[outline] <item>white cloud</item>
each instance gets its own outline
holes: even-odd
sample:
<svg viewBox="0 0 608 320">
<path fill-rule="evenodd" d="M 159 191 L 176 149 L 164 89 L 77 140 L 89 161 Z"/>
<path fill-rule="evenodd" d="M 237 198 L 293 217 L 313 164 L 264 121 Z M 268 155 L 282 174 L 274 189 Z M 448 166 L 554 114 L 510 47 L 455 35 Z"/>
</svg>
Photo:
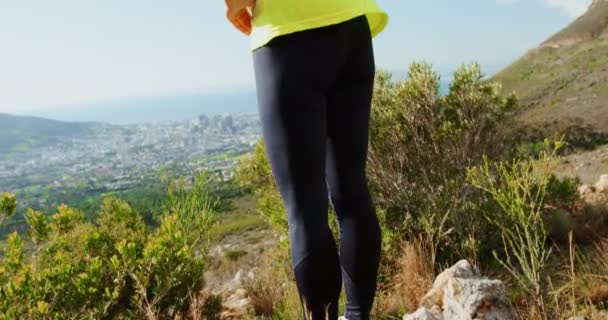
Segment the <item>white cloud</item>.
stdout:
<svg viewBox="0 0 608 320">
<path fill-rule="evenodd" d="M 568 14 L 573 17 L 577 17 L 583 14 L 588 8 L 593 0 L 545 0 L 549 6 L 563 10 Z"/>
<path fill-rule="evenodd" d="M 543 0 L 549 7 L 561 10 L 567 14 L 573 17 L 577 17 L 583 14 L 588 8 L 593 0 Z M 502 5 L 507 5 L 516 3 L 522 0 L 495 0 L 497 4 Z"/>
</svg>

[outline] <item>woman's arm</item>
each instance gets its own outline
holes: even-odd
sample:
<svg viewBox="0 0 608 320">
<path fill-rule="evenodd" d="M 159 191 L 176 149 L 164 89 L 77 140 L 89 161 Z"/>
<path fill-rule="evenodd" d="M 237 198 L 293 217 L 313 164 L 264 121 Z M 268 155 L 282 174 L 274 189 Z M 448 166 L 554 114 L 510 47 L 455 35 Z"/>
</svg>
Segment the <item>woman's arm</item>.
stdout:
<svg viewBox="0 0 608 320">
<path fill-rule="evenodd" d="M 252 10 L 255 0 L 225 0 L 226 8 L 226 17 L 238 30 L 247 35 L 250 35 L 252 28 L 251 22 L 252 18 Z"/>
</svg>

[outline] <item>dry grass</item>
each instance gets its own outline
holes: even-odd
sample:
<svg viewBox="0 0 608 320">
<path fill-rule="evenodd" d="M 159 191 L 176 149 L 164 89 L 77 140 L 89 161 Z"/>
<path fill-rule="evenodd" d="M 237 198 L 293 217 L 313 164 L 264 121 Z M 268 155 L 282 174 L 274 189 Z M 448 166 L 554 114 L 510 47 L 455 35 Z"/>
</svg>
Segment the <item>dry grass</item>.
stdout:
<svg viewBox="0 0 608 320">
<path fill-rule="evenodd" d="M 596 248 L 598 259 L 597 261 L 600 268 L 605 272 L 604 275 L 608 276 L 608 239 L 604 239 L 603 241 L 599 242 L 596 246 Z"/>
<path fill-rule="evenodd" d="M 428 247 L 422 240 L 417 240 L 411 243 L 406 243 L 402 245 L 402 254 L 396 263 L 397 273 L 393 281 L 395 286 L 388 292 L 381 293 L 376 304 L 376 314 L 381 314 L 388 315 L 406 311 L 412 311 L 418 308 L 420 300 L 432 287 L 434 279 L 434 269 L 432 263 L 432 256 Z"/>
<path fill-rule="evenodd" d="M 597 271 L 597 276 L 598 280 L 595 285 L 590 292 L 589 298 L 592 303 L 596 305 L 603 305 L 604 307 L 608 307 L 608 238 L 599 242 L 596 246 L 596 261 L 598 270 Z"/>
<path fill-rule="evenodd" d="M 280 247 L 265 253 L 258 268 L 254 272 L 256 277 L 246 284 L 245 288 L 248 293 L 253 311 L 255 316 L 264 317 L 270 317 L 274 315 L 277 308 L 285 299 L 289 292 L 291 282 L 290 275 L 290 262 L 285 250 Z"/>
<path fill-rule="evenodd" d="M 221 316 L 221 313 L 223 309 L 222 304 L 222 298 L 216 295 L 212 295 L 203 291 L 195 295 L 190 296 L 191 301 L 189 309 L 189 317 L 185 319 L 198 320 L 220 320 Z"/>
<path fill-rule="evenodd" d="M 608 319 L 608 272 L 608 239 L 597 243 L 592 253 L 589 247 L 577 247 L 570 233 L 568 256 L 555 265 L 556 271 L 547 276 L 548 290 L 544 294 L 547 298 L 547 308 L 543 311 L 536 302 L 524 296 L 514 302 L 519 319 L 541 320 L 556 319 L 568 319 L 574 316 L 584 316 L 590 320 Z"/>
<path fill-rule="evenodd" d="M 492 78 L 503 84 L 504 92 L 516 92 L 523 112 L 518 120 L 526 124 L 540 128 L 547 126 L 560 130 L 566 121 L 581 121 L 605 133 L 607 133 L 605 124 L 608 119 L 608 115 L 605 111 L 605 102 L 608 95 L 606 82 L 597 79 L 604 79 L 608 72 L 604 67 L 607 61 L 608 41 L 596 39 L 557 49 L 551 49 L 533 50 Z"/>
</svg>

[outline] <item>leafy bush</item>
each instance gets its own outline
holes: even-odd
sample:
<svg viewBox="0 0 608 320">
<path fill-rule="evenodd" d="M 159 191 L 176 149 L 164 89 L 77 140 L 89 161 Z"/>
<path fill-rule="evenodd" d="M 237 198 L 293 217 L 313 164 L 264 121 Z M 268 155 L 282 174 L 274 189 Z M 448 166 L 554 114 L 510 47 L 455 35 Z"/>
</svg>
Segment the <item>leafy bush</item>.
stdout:
<svg viewBox="0 0 608 320">
<path fill-rule="evenodd" d="M 572 209 L 578 199 L 578 189 L 581 184 L 580 178 L 576 177 L 567 177 L 560 179 L 554 175 L 551 176 L 547 186 L 546 202 L 557 207 L 568 209 Z"/>
<path fill-rule="evenodd" d="M 153 231 L 148 230 L 141 216 L 124 201 L 113 198 L 105 198 L 98 218 L 95 224 L 85 221 L 83 212 L 62 205 L 50 218 L 35 210 L 28 210 L 26 217 L 29 227 L 27 234 L 28 245 L 17 232 L 9 236 L 0 268 L 0 318 L 15 319 L 37 318 L 50 319 L 90 318 L 95 319 L 174 318 L 178 315 L 186 316 L 192 303 L 192 296 L 204 286 L 205 261 L 203 257 L 207 249 L 207 233 L 213 222 L 213 215 L 217 202 L 205 188 L 207 178 L 203 175 L 188 186 L 182 181 L 171 186 L 169 192 L 169 201 L 159 227 Z"/>
<path fill-rule="evenodd" d="M 3 193 L 1 198 L 0 199 L 0 225 L 1 227 L 5 219 L 11 217 L 14 213 L 17 207 L 17 202 L 15 196 L 9 193 Z"/>
<path fill-rule="evenodd" d="M 504 250 L 504 259 L 494 250 L 494 256 L 507 271 L 511 274 L 521 287 L 535 297 L 540 307 L 544 310 L 544 288 L 543 283 L 546 278 L 545 268 L 551 254 L 551 249 L 546 246 L 548 236 L 543 218 L 543 214 L 547 190 L 552 178 L 552 165 L 555 151 L 549 153 L 543 152 L 538 160 L 515 160 L 509 163 L 499 162 L 491 165 L 487 159 L 483 165 L 468 170 L 468 181 L 474 186 L 490 194 L 501 210 L 485 212 L 487 220 L 497 227 L 501 234 Z"/>
<path fill-rule="evenodd" d="M 585 123 L 585 121 L 579 118 L 574 119 L 564 119 L 556 120 L 550 123 L 545 123 L 541 126 L 535 125 L 516 124 L 517 128 L 513 133 L 513 141 L 517 146 L 517 152 L 520 157 L 528 157 L 536 155 L 540 151 L 542 151 L 543 141 L 548 138 L 554 138 L 558 137 L 566 143 L 560 150 L 560 156 L 582 150 L 592 150 L 598 146 L 608 143 L 608 133 L 605 132 Z"/>
<path fill-rule="evenodd" d="M 481 163 L 484 156 L 498 159 L 505 151 L 504 140 L 507 136 L 499 127 L 499 122 L 505 122 L 516 103 L 514 97 L 501 97 L 499 85 L 485 81 L 478 65 L 465 65 L 456 72 L 448 94 L 444 96 L 440 94 L 440 78 L 428 64 L 413 63 L 407 80 L 394 82 L 389 73 L 381 72 L 377 76 L 373 102 L 369 164 L 370 181 L 378 204 L 386 210 L 383 232 L 402 234 L 402 238 L 416 240 L 423 233 L 430 246 L 434 266 L 439 254 L 445 259 L 451 256 L 475 256 L 480 242 L 473 239 L 482 239 L 481 243 L 491 243 L 484 240 L 485 222 L 469 206 L 473 194 L 466 184 L 466 168 Z"/>
</svg>

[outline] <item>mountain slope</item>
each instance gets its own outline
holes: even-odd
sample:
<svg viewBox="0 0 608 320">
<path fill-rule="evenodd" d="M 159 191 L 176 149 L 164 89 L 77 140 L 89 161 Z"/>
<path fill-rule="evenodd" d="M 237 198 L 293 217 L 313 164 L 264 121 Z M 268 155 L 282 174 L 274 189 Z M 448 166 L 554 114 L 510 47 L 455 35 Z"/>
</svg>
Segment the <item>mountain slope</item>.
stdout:
<svg viewBox="0 0 608 320">
<path fill-rule="evenodd" d="M 12 154 L 13 153 L 26 151 L 32 148 L 54 142 L 61 138 L 82 135 L 89 133 L 93 125 L 90 123 L 70 123 L 34 117 L 18 116 L 0 113 L 0 157 Z"/>
<path fill-rule="evenodd" d="M 524 109 L 520 118 L 524 124 L 545 126 L 550 123 L 556 123 L 563 128 L 574 123 L 585 126 L 590 126 L 599 131 L 608 132 L 608 0 L 594 0 L 588 12 L 558 33 L 495 76 L 494 80 L 502 82 L 505 91 L 515 91 Z"/>
</svg>

